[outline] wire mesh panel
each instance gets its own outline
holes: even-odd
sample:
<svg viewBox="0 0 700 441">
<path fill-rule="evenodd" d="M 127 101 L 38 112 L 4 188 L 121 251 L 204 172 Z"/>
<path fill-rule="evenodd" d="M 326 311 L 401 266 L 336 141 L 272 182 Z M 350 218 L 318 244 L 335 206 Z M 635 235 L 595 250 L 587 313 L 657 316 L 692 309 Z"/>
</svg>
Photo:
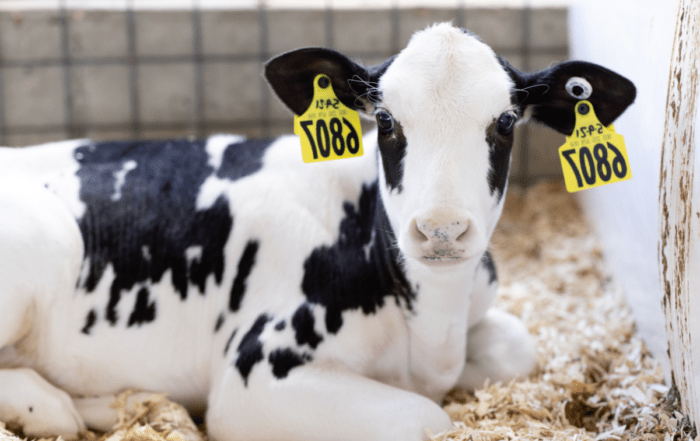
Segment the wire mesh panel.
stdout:
<svg viewBox="0 0 700 441">
<path fill-rule="evenodd" d="M 230 10 L 199 8 L 172 10 L 147 10 L 130 8 L 103 10 L 62 7 L 36 10 L 0 11 L 0 144 L 20 146 L 77 137 L 90 137 L 96 139 L 186 137 L 202 137 L 213 133 L 234 132 L 253 137 L 274 136 L 292 131 L 292 115 L 271 94 L 261 75 L 263 62 L 275 54 L 303 46 L 322 46 L 334 48 L 371 66 L 403 49 L 413 32 L 435 22 L 450 21 L 473 31 L 518 69 L 526 71 L 540 69 L 568 57 L 565 8 L 454 8 L 304 9 L 270 9 L 258 4 L 255 8 Z M 533 127 L 517 131 L 516 142 L 526 147 L 515 148 L 512 177 L 525 183 L 532 178 L 560 173 L 555 149 L 563 140 L 546 129 Z"/>
</svg>

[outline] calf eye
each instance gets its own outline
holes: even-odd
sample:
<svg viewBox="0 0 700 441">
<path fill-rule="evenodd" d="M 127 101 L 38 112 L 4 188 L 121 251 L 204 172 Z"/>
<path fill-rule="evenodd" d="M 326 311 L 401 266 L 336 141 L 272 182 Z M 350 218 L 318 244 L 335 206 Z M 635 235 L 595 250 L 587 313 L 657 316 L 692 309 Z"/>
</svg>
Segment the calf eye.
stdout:
<svg viewBox="0 0 700 441">
<path fill-rule="evenodd" d="M 385 134 L 391 132 L 394 128 L 394 121 L 392 116 L 388 112 L 384 111 L 380 111 L 376 114 L 377 124 L 380 132 Z"/>
<path fill-rule="evenodd" d="M 512 133 L 516 118 L 512 113 L 503 113 L 500 117 L 497 124 L 497 129 L 500 134 L 506 136 Z"/>
</svg>

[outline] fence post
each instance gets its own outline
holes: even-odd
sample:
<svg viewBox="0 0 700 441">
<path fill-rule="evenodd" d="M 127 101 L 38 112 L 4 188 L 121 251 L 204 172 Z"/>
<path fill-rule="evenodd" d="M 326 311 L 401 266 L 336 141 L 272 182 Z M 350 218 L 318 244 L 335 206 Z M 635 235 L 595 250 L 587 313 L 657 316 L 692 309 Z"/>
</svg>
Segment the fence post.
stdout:
<svg viewBox="0 0 700 441">
<path fill-rule="evenodd" d="M 682 411 L 694 422 L 700 421 L 700 381 L 698 377 L 700 371 L 700 291 L 700 190 L 695 168 L 696 126 L 698 122 L 698 83 L 700 79 L 700 5 L 694 0 L 680 0 L 668 84 L 664 135 L 661 154 L 659 205 L 660 232 L 659 245 L 659 260 L 663 293 L 663 304 L 671 365 L 675 381 L 681 396 Z"/>
</svg>

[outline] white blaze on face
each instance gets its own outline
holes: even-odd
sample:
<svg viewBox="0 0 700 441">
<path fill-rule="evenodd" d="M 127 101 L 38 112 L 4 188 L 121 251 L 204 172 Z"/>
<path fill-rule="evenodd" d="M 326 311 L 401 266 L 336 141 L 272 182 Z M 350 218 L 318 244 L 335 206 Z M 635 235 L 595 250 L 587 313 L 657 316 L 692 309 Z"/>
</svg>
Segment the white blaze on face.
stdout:
<svg viewBox="0 0 700 441">
<path fill-rule="evenodd" d="M 474 37 L 448 24 L 438 24 L 414 35 L 406 49 L 400 53 L 380 80 L 379 87 L 383 95 L 382 107 L 387 109 L 401 127 L 406 141 L 406 152 L 403 163 L 402 191 L 389 191 L 385 185 L 381 186 L 387 212 L 397 236 L 399 246 L 408 258 L 427 260 L 460 260 L 482 255 L 502 208 L 495 194 L 491 195 L 487 178 L 490 165 L 486 130 L 503 113 L 511 109 L 510 93 L 513 83 L 490 48 Z"/>
</svg>

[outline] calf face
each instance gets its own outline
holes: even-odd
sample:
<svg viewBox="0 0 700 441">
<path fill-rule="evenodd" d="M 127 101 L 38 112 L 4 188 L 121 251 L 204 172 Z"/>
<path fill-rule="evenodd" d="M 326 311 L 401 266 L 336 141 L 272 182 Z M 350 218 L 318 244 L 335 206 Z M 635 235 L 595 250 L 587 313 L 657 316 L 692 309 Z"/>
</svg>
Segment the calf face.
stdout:
<svg viewBox="0 0 700 441">
<path fill-rule="evenodd" d="M 590 63 L 568 62 L 535 74 L 521 74 L 473 35 L 444 23 L 415 34 L 403 52 L 377 66 L 366 69 L 332 50 L 308 48 L 283 54 L 267 63 L 265 74 L 274 90 L 295 113 L 302 115 L 312 100 L 312 79 L 320 72 L 329 75 L 338 96 L 345 104 L 376 118 L 382 200 L 402 254 L 409 264 L 449 267 L 483 255 L 502 208 L 509 169 L 515 122 L 530 108 L 535 119 L 569 135 L 574 127 L 574 105 L 581 97 L 575 93 L 585 93 L 604 124 L 610 124 L 635 98 L 633 84 L 617 74 Z M 591 87 L 572 87 L 571 78 Z"/>
</svg>

